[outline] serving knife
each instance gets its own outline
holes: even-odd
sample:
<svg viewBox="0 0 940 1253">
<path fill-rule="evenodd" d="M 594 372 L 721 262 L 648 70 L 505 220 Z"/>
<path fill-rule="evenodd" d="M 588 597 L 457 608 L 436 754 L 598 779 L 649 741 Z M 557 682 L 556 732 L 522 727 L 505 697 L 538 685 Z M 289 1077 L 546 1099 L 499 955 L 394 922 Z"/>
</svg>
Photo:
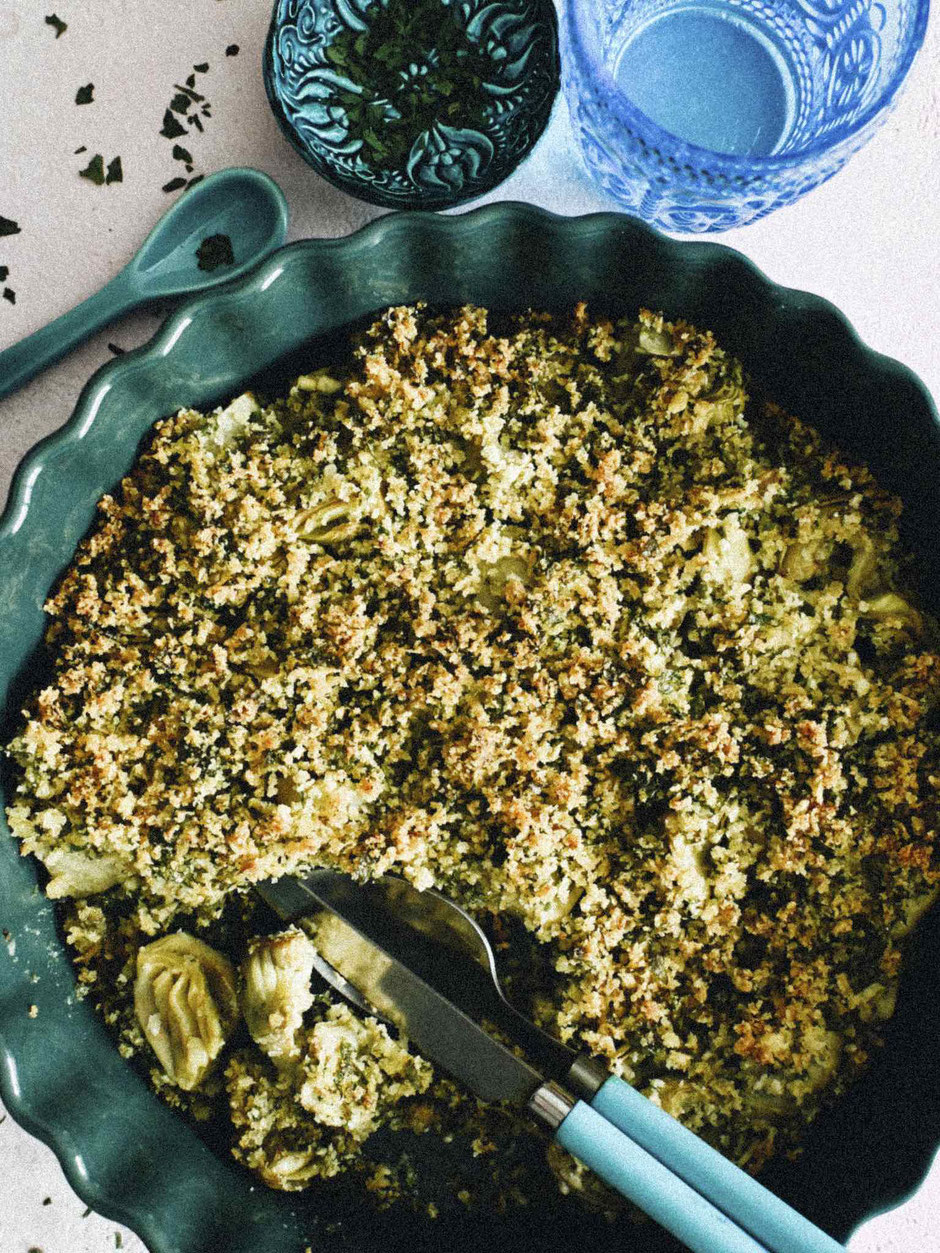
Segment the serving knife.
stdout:
<svg viewBox="0 0 940 1253">
<path fill-rule="evenodd" d="M 259 894 L 284 922 L 308 921 L 317 951 L 314 967 L 328 983 L 363 1011 L 383 1017 L 403 1033 L 416 1048 L 485 1101 L 504 1101 L 526 1108 L 548 1125 L 558 1143 L 697 1253 L 838 1253 L 843 1247 L 624 1081 L 609 1074 L 595 1058 L 575 1053 L 531 1023 L 506 1002 L 495 979 L 495 964 L 485 938 L 467 914 L 435 892 L 421 892 L 395 877 L 363 884 L 333 870 L 318 870 L 303 878 L 288 877 L 258 885 Z M 521 1045 L 521 1056 L 485 1029 L 487 1022 Z M 483 959 L 490 968 L 486 974 L 479 969 Z M 468 927 L 479 933 L 476 945 Z"/>
</svg>

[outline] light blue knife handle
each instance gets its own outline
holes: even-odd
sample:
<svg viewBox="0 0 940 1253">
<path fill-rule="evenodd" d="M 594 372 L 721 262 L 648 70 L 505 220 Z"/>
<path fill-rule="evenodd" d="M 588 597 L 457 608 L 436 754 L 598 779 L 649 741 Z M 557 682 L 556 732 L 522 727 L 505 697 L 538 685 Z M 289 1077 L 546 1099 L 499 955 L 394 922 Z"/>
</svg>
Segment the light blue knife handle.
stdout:
<svg viewBox="0 0 940 1253">
<path fill-rule="evenodd" d="M 696 1253 L 766 1253 L 765 1248 L 712 1204 L 585 1102 L 578 1101 L 556 1129 L 556 1140 L 612 1187 L 638 1206 Z"/>
<path fill-rule="evenodd" d="M 75 346 L 140 301 L 125 269 L 99 291 L 74 308 L 33 334 L 0 353 L 0 399 L 24 385 L 39 372 L 59 359 Z"/>
<path fill-rule="evenodd" d="M 755 1237 L 771 1253 L 844 1253 L 844 1247 L 801 1215 L 664 1111 L 620 1079 L 610 1076 L 601 1086 L 591 1101 L 591 1108 L 637 1143 Z"/>
</svg>

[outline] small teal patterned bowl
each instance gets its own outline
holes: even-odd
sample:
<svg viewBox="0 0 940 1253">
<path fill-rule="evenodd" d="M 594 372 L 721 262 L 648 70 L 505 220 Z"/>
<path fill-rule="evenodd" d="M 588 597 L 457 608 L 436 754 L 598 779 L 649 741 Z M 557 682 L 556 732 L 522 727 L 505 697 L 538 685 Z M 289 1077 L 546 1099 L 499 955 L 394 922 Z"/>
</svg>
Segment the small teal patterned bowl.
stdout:
<svg viewBox="0 0 940 1253">
<path fill-rule="evenodd" d="M 415 0 L 275 0 L 262 68 L 269 101 L 283 132 L 304 159 L 323 177 L 360 199 L 391 208 L 442 209 L 478 197 L 505 179 L 533 148 L 548 121 L 560 81 L 557 17 L 551 0 L 425 0 L 425 8 L 441 8 L 429 22 Z"/>
</svg>

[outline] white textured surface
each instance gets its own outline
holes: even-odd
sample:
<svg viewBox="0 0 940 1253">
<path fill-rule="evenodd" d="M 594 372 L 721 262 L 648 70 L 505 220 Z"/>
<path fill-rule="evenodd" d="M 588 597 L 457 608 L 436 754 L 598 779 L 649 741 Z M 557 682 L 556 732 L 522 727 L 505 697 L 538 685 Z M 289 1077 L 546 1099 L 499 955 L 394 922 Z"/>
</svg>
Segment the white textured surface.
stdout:
<svg viewBox="0 0 940 1253">
<path fill-rule="evenodd" d="M 0 128 L 0 214 L 20 221 L 21 234 L 0 239 L 0 264 L 8 265 L 17 305 L 0 300 L 0 348 L 14 342 L 92 293 L 125 264 L 168 201 L 160 186 L 181 171 L 158 130 L 175 83 L 183 82 L 195 62 L 211 63 L 198 85 L 213 103 L 204 134 L 181 140 L 196 157 L 196 173 L 243 163 L 264 169 L 278 180 L 289 198 L 293 237 L 344 234 L 377 214 L 315 177 L 281 137 L 267 107 L 258 66 L 271 0 L 4 0 L 0 0 L 0 57 L 4 95 Z M 911 366 L 940 398 L 940 19 L 934 18 L 904 98 L 882 131 L 838 176 L 803 200 L 749 227 L 717 237 L 747 254 L 776 281 L 825 295 L 846 313 L 866 342 Z M 0 1253 L 107 1253 L 115 1248 L 146 1253 L 136 1235 L 83 1209 L 50 1152 L 7 1118 L 0 1128 Z M 83 381 L 109 356 L 109 340 L 129 349 L 150 336 L 159 321 L 147 312 L 110 327 L 18 394 L 0 403 L 0 495 L 26 449 L 67 419 Z M 612 207 L 588 185 L 570 148 L 565 114 L 561 108 L 532 159 L 488 198 L 529 200 L 561 213 L 575 213 Z M 940 1253 L 940 1170 L 938 1164 L 916 1202 L 872 1222 L 852 1239 L 852 1253 Z M 123 159 L 124 183 L 97 188 L 76 174 L 96 151 Z M 75 106 L 75 91 L 89 80 L 96 85 L 93 105 Z M 59 40 L 42 18 L 54 10 L 69 26 Z M 241 46 L 238 58 L 224 57 L 230 43 Z"/>
</svg>

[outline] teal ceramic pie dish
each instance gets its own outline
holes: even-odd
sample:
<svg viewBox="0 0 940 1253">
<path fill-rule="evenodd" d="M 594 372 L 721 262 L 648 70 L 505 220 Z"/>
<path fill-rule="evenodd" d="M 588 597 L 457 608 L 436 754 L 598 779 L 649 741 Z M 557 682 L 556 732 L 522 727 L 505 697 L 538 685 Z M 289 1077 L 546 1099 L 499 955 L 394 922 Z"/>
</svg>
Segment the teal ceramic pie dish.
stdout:
<svg viewBox="0 0 940 1253">
<path fill-rule="evenodd" d="M 0 667 L 5 737 L 42 669 L 43 601 L 93 519 L 96 501 L 126 473 L 155 420 L 183 406 L 210 407 L 261 377 L 274 381 L 316 358 L 317 341 L 390 304 L 422 300 L 445 307 L 471 302 L 503 310 L 570 307 L 578 299 L 615 313 L 649 307 L 699 322 L 742 358 L 756 385 L 866 462 L 906 503 L 906 537 L 919 557 L 922 591 L 929 604 L 940 606 L 940 422 L 928 394 L 910 370 L 862 345 L 843 316 L 825 300 L 773 284 L 741 255 L 719 244 L 671 241 L 631 218 L 610 214 L 564 219 L 524 205 L 504 203 L 448 219 L 425 213 L 387 215 L 347 239 L 302 241 L 279 250 L 246 276 L 182 306 L 147 345 L 106 365 L 88 382 L 67 425 L 30 451 L 17 471 L 0 528 Z M 529 1250 L 542 1240 L 558 1251 L 596 1247 L 647 1253 L 677 1247 L 646 1227 L 608 1226 L 574 1206 L 552 1201 L 507 1215 L 468 1216 L 445 1225 L 390 1212 L 377 1216 L 350 1191 L 277 1194 L 262 1187 L 167 1108 L 119 1055 L 93 1012 L 75 998 L 71 964 L 32 860 L 20 858 L 11 839 L 0 837 L 0 1091 L 12 1116 L 54 1149 L 75 1189 L 90 1206 L 138 1231 L 153 1253 L 304 1253 L 304 1249 L 482 1248 Z M 916 930 L 887 1044 L 860 1083 L 816 1122 L 801 1160 L 765 1172 L 765 1182 L 838 1238 L 917 1189 L 940 1142 L 940 911 L 933 909 Z"/>
</svg>

